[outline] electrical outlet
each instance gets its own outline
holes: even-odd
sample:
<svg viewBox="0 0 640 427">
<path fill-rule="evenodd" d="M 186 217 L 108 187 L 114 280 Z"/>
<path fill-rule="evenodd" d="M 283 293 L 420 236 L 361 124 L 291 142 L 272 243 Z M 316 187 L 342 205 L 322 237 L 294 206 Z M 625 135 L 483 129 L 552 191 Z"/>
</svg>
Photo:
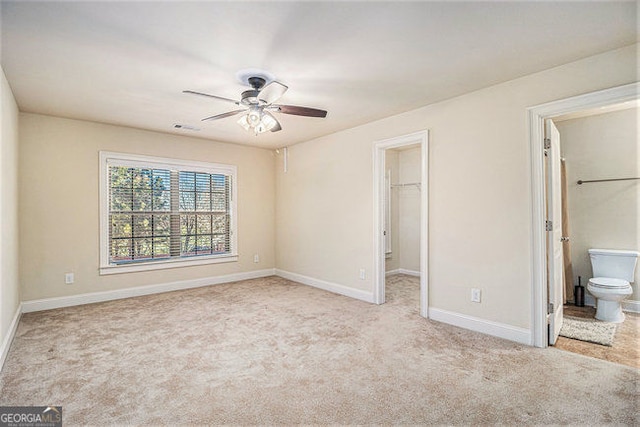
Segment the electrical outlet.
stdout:
<svg viewBox="0 0 640 427">
<path fill-rule="evenodd" d="M 74 282 L 74 273 L 66 273 L 65 276 L 65 284 L 73 284 Z"/>
<path fill-rule="evenodd" d="M 481 303 L 481 290 L 476 288 L 472 288 L 471 291 L 471 302 Z"/>
<path fill-rule="evenodd" d="M 260 259 L 259 260 L 259 256 L 258 254 L 254 254 L 253 262 L 255 263 L 259 263 Z"/>
<path fill-rule="evenodd" d="M 359 277 L 361 280 L 365 280 L 366 275 L 365 274 L 365 269 L 360 269 L 359 272 Z"/>
</svg>

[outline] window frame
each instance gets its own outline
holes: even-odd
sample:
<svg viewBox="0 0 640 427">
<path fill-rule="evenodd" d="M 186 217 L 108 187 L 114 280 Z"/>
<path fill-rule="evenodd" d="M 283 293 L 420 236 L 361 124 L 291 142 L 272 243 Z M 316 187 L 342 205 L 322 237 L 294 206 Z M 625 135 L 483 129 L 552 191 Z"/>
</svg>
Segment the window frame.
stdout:
<svg viewBox="0 0 640 427">
<path fill-rule="evenodd" d="M 115 152 L 99 151 L 99 184 L 100 188 L 99 195 L 100 239 L 99 258 L 100 256 L 99 274 L 104 275 L 155 270 L 221 263 L 234 262 L 238 261 L 237 240 L 237 166 L 232 165 L 168 158 Z M 170 169 L 188 172 L 198 172 L 212 174 L 223 174 L 231 177 L 229 209 L 230 209 L 230 253 L 210 255 L 201 255 L 190 257 L 176 258 L 121 264 L 110 263 L 109 238 L 109 166 L 143 167 L 149 169 Z"/>
</svg>

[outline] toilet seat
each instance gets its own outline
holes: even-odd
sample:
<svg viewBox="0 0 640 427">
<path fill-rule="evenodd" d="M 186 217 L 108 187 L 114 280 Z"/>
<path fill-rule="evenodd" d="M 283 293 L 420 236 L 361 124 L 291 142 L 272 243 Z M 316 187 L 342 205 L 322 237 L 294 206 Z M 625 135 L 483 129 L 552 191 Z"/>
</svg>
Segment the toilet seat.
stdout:
<svg viewBox="0 0 640 427">
<path fill-rule="evenodd" d="M 589 279 L 588 285 L 595 288 L 608 289 L 625 289 L 631 285 L 628 281 L 621 279 L 602 277 L 597 277 Z"/>
</svg>

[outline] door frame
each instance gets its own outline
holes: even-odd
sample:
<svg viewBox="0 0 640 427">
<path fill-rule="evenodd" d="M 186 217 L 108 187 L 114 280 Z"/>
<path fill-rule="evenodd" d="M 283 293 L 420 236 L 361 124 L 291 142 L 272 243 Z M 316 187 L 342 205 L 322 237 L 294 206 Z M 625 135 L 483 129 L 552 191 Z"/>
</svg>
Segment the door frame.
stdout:
<svg viewBox="0 0 640 427">
<path fill-rule="evenodd" d="M 550 102 L 536 106 L 527 109 L 531 159 L 531 173 L 532 221 L 531 225 L 532 247 L 532 285 L 531 326 L 532 345 L 543 348 L 548 346 L 547 309 L 547 301 L 548 295 L 546 277 L 547 273 L 545 221 L 546 217 L 545 205 L 544 142 L 544 120 L 553 118 L 565 114 L 591 109 L 598 108 L 635 100 L 639 98 L 640 82 L 625 85 Z"/>
<path fill-rule="evenodd" d="M 428 318 L 428 191 L 428 151 L 429 133 L 427 129 L 417 132 L 374 142 L 373 152 L 374 169 L 373 167 L 374 210 L 374 303 L 381 304 L 385 302 L 385 280 L 386 276 L 385 265 L 384 231 L 385 199 L 385 154 L 387 149 L 396 148 L 409 145 L 420 144 L 421 150 L 421 178 L 420 251 L 420 316 Z"/>
</svg>

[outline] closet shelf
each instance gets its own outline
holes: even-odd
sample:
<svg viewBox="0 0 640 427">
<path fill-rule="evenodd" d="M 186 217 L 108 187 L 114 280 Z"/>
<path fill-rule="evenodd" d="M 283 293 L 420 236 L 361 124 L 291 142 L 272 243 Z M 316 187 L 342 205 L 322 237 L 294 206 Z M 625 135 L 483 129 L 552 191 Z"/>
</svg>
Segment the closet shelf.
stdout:
<svg viewBox="0 0 640 427">
<path fill-rule="evenodd" d="M 414 186 L 418 188 L 419 189 L 421 189 L 421 183 L 417 182 L 415 183 L 409 183 L 395 184 L 391 184 L 391 187 L 394 188 L 401 188 Z"/>
</svg>

